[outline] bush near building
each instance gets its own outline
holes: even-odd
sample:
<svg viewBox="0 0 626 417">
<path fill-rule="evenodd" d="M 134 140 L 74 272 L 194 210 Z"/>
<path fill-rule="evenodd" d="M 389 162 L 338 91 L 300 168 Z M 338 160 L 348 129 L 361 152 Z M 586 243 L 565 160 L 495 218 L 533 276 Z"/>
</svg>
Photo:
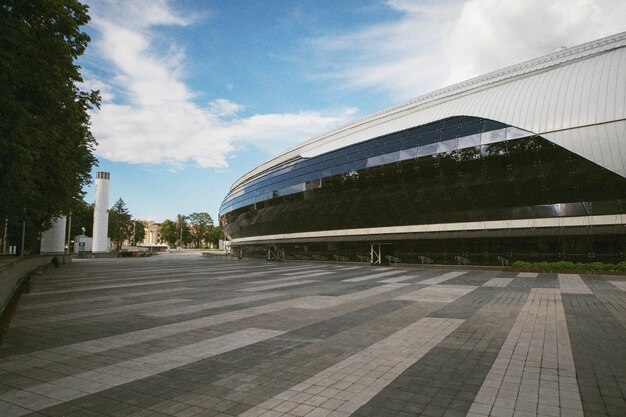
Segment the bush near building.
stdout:
<svg viewBox="0 0 626 417">
<path fill-rule="evenodd" d="M 596 271 L 601 272 L 605 271 L 614 272 L 626 272 L 626 262 L 621 262 L 616 264 L 599 262 L 585 263 L 578 263 L 562 261 L 556 262 L 540 262 L 534 263 L 522 261 L 515 261 L 511 266 L 515 269 L 525 269 L 543 271 Z"/>
</svg>

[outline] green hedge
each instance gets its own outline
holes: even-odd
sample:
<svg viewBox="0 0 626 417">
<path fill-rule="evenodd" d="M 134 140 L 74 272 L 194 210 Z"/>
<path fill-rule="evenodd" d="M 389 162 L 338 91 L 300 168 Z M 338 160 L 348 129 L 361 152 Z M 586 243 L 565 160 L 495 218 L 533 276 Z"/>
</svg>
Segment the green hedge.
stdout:
<svg viewBox="0 0 626 417">
<path fill-rule="evenodd" d="M 578 263 L 562 261 L 556 262 L 540 262 L 534 263 L 522 261 L 514 261 L 511 266 L 517 269 L 546 270 L 569 270 L 592 271 L 615 271 L 626 272 L 626 262 L 622 262 L 615 264 L 598 262 L 586 263 Z"/>
</svg>

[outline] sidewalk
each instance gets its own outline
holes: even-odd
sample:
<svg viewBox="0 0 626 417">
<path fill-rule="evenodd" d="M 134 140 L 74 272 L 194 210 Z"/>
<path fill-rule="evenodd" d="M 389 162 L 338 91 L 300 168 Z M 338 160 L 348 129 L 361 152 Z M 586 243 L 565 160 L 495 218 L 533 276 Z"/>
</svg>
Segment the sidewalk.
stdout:
<svg viewBox="0 0 626 417">
<path fill-rule="evenodd" d="M 495 271 L 379 268 L 323 264 L 220 261 L 196 255 L 164 254 L 147 258 L 75 260 L 71 265 L 49 270 L 33 279 L 31 292 L 23 296 L 0 353 L 0 415 L 5 416 L 290 416 L 472 416 L 626 416 L 626 278 L 619 276 L 519 273 Z"/>
</svg>

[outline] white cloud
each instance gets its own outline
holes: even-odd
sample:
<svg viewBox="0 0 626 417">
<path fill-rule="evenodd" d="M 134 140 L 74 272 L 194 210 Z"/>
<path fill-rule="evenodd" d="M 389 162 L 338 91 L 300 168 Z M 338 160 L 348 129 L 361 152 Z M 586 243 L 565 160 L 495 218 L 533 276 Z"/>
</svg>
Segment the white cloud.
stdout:
<svg viewBox="0 0 626 417">
<path fill-rule="evenodd" d="M 150 164 L 168 164 L 176 170 L 190 163 L 203 167 L 224 168 L 242 144 L 251 144 L 268 152 L 276 153 L 352 118 L 354 109 L 324 112 L 303 111 L 281 114 L 258 114 L 244 117 L 246 106 L 223 97 L 216 97 L 198 104 L 202 92 L 194 91 L 184 83 L 186 56 L 182 47 L 160 37 L 159 29 L 164 26 L 185 26 L 193 24 L 193 20 L 171 8 L 166 0 L 135 0 L 131 1 L 93 0 L 91 12 L 96 35 L 88 53 L 94 55 L 95 68 L 84 72 L 85 87 L 102 90 L 102 107 L 92 115 L 93 132 L 99 143 L 97 156 L 114 161 Z M 389 94 L 393 100 L 404 99 L 499 68 L 548 53 L 561 45 L 569 46 L 626 30 L 626 2 L 619 0 L 461 0 L 435 1 L 389 0 L 384 4 L 397 13 L 399 17 L 338 36 L 323 36 L 312 41 L 327 72 L 323 74 L 340 80 L 336 88 L 366 89 Z M 227 90 L 234 90 L 235 86 L 229 83 Z"/>
<path fill-rule="evenodd" d="M 350 88 L 371 88 L 388 93 L 395 99 L 405 99 L 506 66 L 549 53 L 561 46 L 571 46 L 626 30 L 626 2 L 619 0 L 536 0 L 478 0 L 435 2 L 413 0 L 388 0 L 385 5 L 401 14 L 399 18 L 352 33 L 332 37 L 326 36 L 314 40 L 314 45 L 321 56 L 326 57 L 330 71 L 329 76 L 340 79 Z"/>
<path fill-rule="evenodd" d="M 113 22 L 117 22 L 121 25 L 127 27 L 146 28 L 157 25 L 177 25 L 184 26 L 192 23 L 193 19 L 188 16 L 183 16 L 175 12 L 169 5 L 168 0 L 134 0 L 130 1 L 116 0 L 93 0 L 88 1 L 90 8 L 90 13 L 94 21 L 99 20 L 107 20 Z"/>
<path fill-rule="evenodd" d="M 372 88 L 379 91 L 388 92 L 396 98 L 406 98 L 437 85 L 441 77 L 441 63 L 436 60 L 441 54 L 441 40 L 449 30 L 450 19 L 459 13 L 458 5 L 444 2 L 389 1 L 386 5 L 401 14 L 399 18 L 354 32 L 338 36 L 323 36 L 313 41 L 314 46 L 322 57 L 326 57 L 331 69 L 330 76 L 338 78 L 349 88 Z"/>
<path fill-rule="evenodd" d="M 84 91 L 93 90 L 99 90 L 103 102 L 113 101 L 115 97 L 112 87 L 96 78 L 97 77 L 89 72 L 89 71 L 82 69 L 82 72 L 84 80 L 81 84 L 80 88 Z"/>
<path fill-rule="evenodd" d="M 250 117 L 237 117 L 244 106 L 224 98 L 217 98 L 203 107 L 194 101 L 198 93 L 191 90 L 183 81 L 185 57 L 184 49 L 168 41 L 156 40 L 158 33 L 155 28 L 160 25 L 189 25 L 190 21 L 176 14 L 164 0 L 152 1 L 145 0 L 128 2 L 94 2 L 91 12 L 94 26 L 98 32 L 93 45 L 99 62 L 106 67 L 107 78 L 99 78 L 92 72 L 84 72 L 87 88 L 97 88 L 104 92 L 101 108 L 92 114 L 92 130 L 99 143 L 96 152 L 99 157 L 118 162 L 150 164 L 167 164 L 172 169 L 180 169 L 190 162 L 201 167 L 225 168 L 229 157 L 241 143 L 249 143 L 260 148 L 276 152 L 343 122 L 342 115 L 330 116 L 317 112 L 254 115 Z"/>
<path fill-rule="evenodd" d="M 331 116 L 312 111 L 295 113 L 279 114 L 266 114 L 256 115 L 233 122 L 228 128 L 229 134 L 233 134 L 238 139 L 252 144 L 271 153 L 281 152 L 305 139 L 310 138 L 352 118 L 356 111 L 353 107 L 342 111 L 338 111 L 335 115 Z M 298 140 L 294 141 L 295 136 Z"/>
<path fill-rule="evenodd" d="M 626 2 L 619 0 L 552 0 L 548 2 L 541 0 L 500 1 L 496 0 L 470 0 L 465 3 L 460 14 L 452 27 L 452 32 L 444 39 L 443 50 L 447 52 L 446 62 L 459 64 L 450 67 L 446 83 L 456 82 L 526 60 L 538 57 L 551 52 L 562 46 L 569 47 L 626 30 Z"/>
<path fill-rule="evenodd" d="M 211 112 L 219 116 L 232 116 L 243 110 L 243 106 L 241 105 L 226 99 L 216 99 L 209 103 L 209 107 L 211 110 Z"/>
</svg>

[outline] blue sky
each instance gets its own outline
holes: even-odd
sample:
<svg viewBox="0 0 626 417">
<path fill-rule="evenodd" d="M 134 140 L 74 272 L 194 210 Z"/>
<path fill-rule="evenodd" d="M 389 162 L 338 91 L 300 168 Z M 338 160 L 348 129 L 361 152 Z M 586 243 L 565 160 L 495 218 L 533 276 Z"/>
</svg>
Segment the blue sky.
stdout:
<svg viewBox="0 0 626 417">
<path fill-rule="evenodd" d="M 85 81 L 83 88 L 100 90 L 103 98 L 101 108 L 92 113 L 92 130 L 99 144 L 96 150 L 100 170 L 111 172 L 110 205 L 122 197 L 135 219 L 163 221 L 194 212 L 207 212 L 217 221 L 219 206 L 233 181 L 261 163 L 307 139 L 346 122 L 435 89 L 551 52 L 561 46 L 571 46 L 625 30 L 626 2 L 615 0 L 453 0 L 449 1 L 391 0 L 293 0 L 289 1 L 219 0 L 88 0 L 92 21 L 85 29 L 93 39 L 80 63 Z M 93 185 L 85 189 L 87 202 L 93 201 Z"/>
</svg>

